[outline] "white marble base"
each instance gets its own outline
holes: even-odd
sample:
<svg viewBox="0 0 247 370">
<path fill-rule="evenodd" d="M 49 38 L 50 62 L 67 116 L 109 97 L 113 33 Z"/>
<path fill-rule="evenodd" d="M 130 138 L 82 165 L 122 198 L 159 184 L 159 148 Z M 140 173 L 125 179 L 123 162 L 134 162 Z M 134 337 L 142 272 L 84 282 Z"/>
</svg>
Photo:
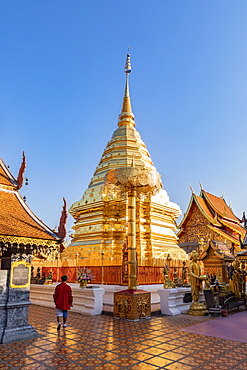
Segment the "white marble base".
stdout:
<svg viewBox="0 0 247 370">
<path fill-rule="evenodd" d="M 100 285 L 104 287 L 105 291 L 104 297 L 103 298 L 103 302 L 105 305 L 109 305 L 113 306 L 114 304 L 114 293 L 117 292 L 128 289 L 128 287 L 127 286 L 113 285 Z M 160 297 L 157 291 L 163 287 L 163 284 L 153 284 L 151 285 L 141 285 L 137 286 L 137 289 L 146 291 L 151 293 L 151 304 L 159 304 L 160 300 Z"/>
<path fill-rule="evenodd" d="M 84 289 L 80 288 L 78 283 L 70 284 L 73 294 L 73 306 L 71 309 L 72 312 L 77 312 L 86 315 L 99 315 L 102 313 L 103 305 L 103 296 L 105 291 L 103 287 L 93 288 L 88 288 Z M 54 283 L 53 285 L 43 285 L 31 284 L 30 295 L 30 299 L 32 303 L 37 305 L 54 308 L 53 295 L 55 287 L 58 283 Z"/>
<path fill-rule="evenodd" d="M 71 287 L 73 292 L 74 300 L 74 306 L 72 309 L 73 312 L 87 313 L 89 309 L 88 307 L 93 305 L 93 302 L 89 303 L 89 298 L 88 294 L 82 292 L 92 290 L 96 292 L 100 289 L 105 290 L 101 297 L 103 301 L 102 306 L 104 306 L 104 310 L 109 312 L 113 312 L 114 302 L 114 293 L 123 290 L 127 289 L 127 286 L 111 285 L 96 285 L 100 288 L 90 289 L 85 289 L 79 288 L 79 283 L 68 283 Z M 55 287 L 58 283 L 54 283 L 51 285 L 43 285 L 31 284 L 30 295 L 30 299 L 32 303 L 37 305 L 49 307 L 54 307 L 53 298 L 53 294 Z M 157 291 L 163 288 L 163 284 L 154 284 L 150 285 L 141 285 L 137 288 L 151 293 L 151 308 L 152 312 L 160 309 L 159 305 L 160 303 L 160 297 Z M 100 310 L 92 309 L 92 312 L 99 312 Z M 96 302 L 100 301 L 100 297 L 98 297 Z M 91 297 L 92 302 L 95 298 Z M 89 284 L 89 286 L 94 286 L 93 284 Z M 87 295 L 82 299 L 84 294 Z M 100 296 L 100 293 L 97 294 Z"/>
<path fill-rule="evenodd" d="M 159 288 L 158 293 L 160 297 L 160 303 L 161 313 L 165 315 L 169 315 L 173 316 L 178 315 L 183 313 L 187 313 L 188 309 L 189 309 L 192 302 L 186 303 L 183 302 L 183 301 L 185 294 L 191 292 L 191 288 L 189 287 L 180 287 L 178 288 L 164 289 L 160 289 Z M 199 301 L 203 301 L 204 300 L 203 296 L 203 292 L 200 296 Z"/>
</svg>

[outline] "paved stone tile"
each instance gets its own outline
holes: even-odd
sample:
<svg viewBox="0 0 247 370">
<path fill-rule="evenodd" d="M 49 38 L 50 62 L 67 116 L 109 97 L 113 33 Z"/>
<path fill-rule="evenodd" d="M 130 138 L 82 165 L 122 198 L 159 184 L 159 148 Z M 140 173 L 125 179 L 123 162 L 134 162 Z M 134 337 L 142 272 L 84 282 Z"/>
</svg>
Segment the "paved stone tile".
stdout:
<svg viewBox="0 0 247 370">
<path fill-rule="evenodd" d="M 0 362 L 0 369 L 3 370 L 13 369 L 13 367 L 12 366 L 2 362 Z"/>
<path fill-rule="evenodd" d="M 159 369 L 159 367 L 151 365 L 152 364 L 142 363 L 144 362 L 140 363 L 136 365 L 130 367 L 129 369 L 134 370 L 155 370 Z"/>
<path fill-rule="evenodd" d="M 117 320 L 108 315 L 94 316 L 85 316 L 74 313 L 69 313 L 68 326 L 65 330 L 56 331 L 56 314 L 54 309 L 36 306 L 31 306 L 29 310 L 29 321 L 40 334 L 37 339 L 8 344 L 0 345 L 0 370 L 16 369 L 33 370 L 49 370 L 53 369 L 64 370 L 88 369 L 107 370 L 156 370 L 160 369 L 177 370 L 247 370 L 247 343 L 235 341 L 218 337 L 205 336 L 200 333 L 186 332 L 179 330 L 195 325 L 212 321 L 210 317 L 195 317 L 184 315 L 171 317 L 165 316 L 154 316 L 149 320 L 135 323 L 122 320 Z M 218 324 L 216 318 L 214 323 Z"/>
<path fill-rule="evenodd" d="M 8 364 L 14 367 L 18 367 L 27 365 L 35 362 L 35 360 L 31 358 L 27 357 L 23 357 L 18 359 L 12 360 L 8 360 Z"/>
<path fill-rule="evenodd" d="M 145 361 L 146 363 L 161 367 L 163 367 L 167 365 L 172 363 L 172 361 L 164 358 L 162 357 L 156 356 L 149 359 L 148 359 Z"/>
</svg>

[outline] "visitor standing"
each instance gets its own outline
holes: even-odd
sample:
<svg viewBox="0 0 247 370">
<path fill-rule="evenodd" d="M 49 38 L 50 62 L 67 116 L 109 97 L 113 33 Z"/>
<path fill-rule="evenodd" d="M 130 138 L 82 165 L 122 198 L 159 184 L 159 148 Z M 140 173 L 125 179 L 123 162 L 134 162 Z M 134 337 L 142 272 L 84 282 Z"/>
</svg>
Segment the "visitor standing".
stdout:
<svg viewBox="0 0 247 370">
<path fill-rule="evenodd" d="M 63 326 L 64 328 L 68 325 L 66 323 L 68 315 L 68 309 L 69 311 L 72 306 L 73 308 L 72 302 L 73 304 L 73 297 L 71 287 L 65 282 L 69 279 L 66 275 L 62 275 L 61 280 L 63 282 L 56 286 L 53 297 L 56 308 L 58 327 L 57 325 L 57 330 L 60 330 L 61 323 L 60 322 L 60 318 L 63 317 Z"/>
</svg>

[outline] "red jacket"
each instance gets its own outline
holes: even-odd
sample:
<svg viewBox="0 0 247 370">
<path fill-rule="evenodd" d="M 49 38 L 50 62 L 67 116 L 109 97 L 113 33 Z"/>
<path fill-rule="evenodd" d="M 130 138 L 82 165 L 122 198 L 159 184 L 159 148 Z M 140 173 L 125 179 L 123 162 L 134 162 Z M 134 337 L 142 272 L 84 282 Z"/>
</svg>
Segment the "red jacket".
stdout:
<svg viewBox="0 0 247 370">
<path fill-rule="evenodd" d="M 63 282 L 56 286 L 53 297 L 56 307 L 57 308 L 61 310 L 70 310 L 71 305 L 72 307 L 73 299 L 71 287 L 64 282 Z"/>
</svg>

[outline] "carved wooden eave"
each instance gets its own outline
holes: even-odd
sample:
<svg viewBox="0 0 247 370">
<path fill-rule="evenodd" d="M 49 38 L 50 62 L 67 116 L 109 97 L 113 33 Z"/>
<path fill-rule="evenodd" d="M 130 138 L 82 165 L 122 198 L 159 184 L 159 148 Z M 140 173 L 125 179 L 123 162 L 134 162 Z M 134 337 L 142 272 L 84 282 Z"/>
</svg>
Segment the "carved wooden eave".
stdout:
<svg viewBox="0 0 247 370">
<path fill-rule="evenodd" d="M 239 234 L 241 234 L 241 236 L 245 236 L 246 232 L 246 229 L 239 224 L 236 223 L 232 221 L 224 220 L 226 219 L 221 219 L 220 221 L 224 226 L 228 227 L 234 231 L 235 232 Z"/>
<path fill-rule="evenodd" d="M 203 260 L 208 254 L 206 251 L 204 252 L 200 255 L 199 256 L 199 260 Z"/>
<path fill-rule="evenodd" d="M 217 255 L 215 256 L 222 260 L 226 259 L 225 258 L 225 254 L 222 252 L 216 250 L 215 252 L 214 250 L 214 254 Z"/>
<path fill-rule="evenodd" d="M 224 248 L 227 250 L 220 250 L 220 249 L 219 245 L 223 245 L 223 243 L 220 243 L 216 241 L 210 241 L 206 247 L 205 247 L 203 252 L 199 257 L 200 260 L 204 260 L 209 254 L 210 253 L 210 249 L 212 250 L 214 255 L 218 258 L 222 260 L 226 259 L 227 260 L 234 260 L 234 257 L 228 249 L 226 245 L 224 243 Z"/>
<path fill-rule="evenodd" d="M 228 240 L 233 243 L 237 245 L 240 245 L 240 241 L 237 238 L 233 237 L 226 232 L 216 227 L 209 225 L 208 226 L 209 228 L 215 232 L 221 235 L 223 238 Z"/>
<path fill-rule="evenodd" d="M 204 252 L 208 252 L 208 250 L 210 247 L 210 243 L 207 243 L 204 248 Z"/>
<path fill-rule="evenodd" d="M 23 237 L 14 236 L 6 235 L 0 235 L 0 243 L 2 243 L 6 245 L 8 244 L 12 244 L 38 246 L 58 248 L 61 245 L 56 242 L 57 241 L 51 240 L 37 239 L 33 238 Z"/>
<path fill-rule="evenodd" d="M 247 255 L 247 250 L 244 250 L 235 254 L 239 257 L 246 257 Z"/>
</svg>

